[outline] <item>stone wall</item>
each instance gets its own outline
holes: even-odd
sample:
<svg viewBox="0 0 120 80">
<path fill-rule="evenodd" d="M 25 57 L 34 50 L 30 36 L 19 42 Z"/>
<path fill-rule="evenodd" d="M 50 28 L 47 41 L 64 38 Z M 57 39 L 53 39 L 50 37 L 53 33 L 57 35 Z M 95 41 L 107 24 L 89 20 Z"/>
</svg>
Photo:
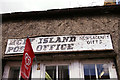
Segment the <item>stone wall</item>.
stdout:
<svg viewBox="0 0 120 80">
<path fill-rule="evenodd" d="M 15 21 L 11 21 L 3 23 L 3 41 L 3 47 L 3 51 L 5 51 L 5 49 L 6 45 L 8 39 L 13 38 L 21 38 L 25 37 L 29 35 L 30 37 L 34 36 L 49 35 L 62 35 L 79 34 L 95 34 L 106 33 L 110 33 L 112 35 L 112 39 L 114 46 L 115 53 L 118 53 L 118 46 L 116 46 L 118 43 L 118 17 L 116 16 L 106 15 L 104 16 L 95 16 L 77 17 L 61 18 L 40 19 L 38 20 L 27 20 Z"/>
<path fill-rule="evenodd" d="M 0 15 L 0 80 L 1 80 L 2 74 L 2 15 Z"/>
<path fill-rule="evenodd" d="M 117 64 L 118 68 L 118 71 L 120 72 L 120 15 L 119 17 L 118 27 L 119 33 L 118 31 L 119 37 L 118 35 L 119 39 L 118 45 L 119 53 L 117 56 L 117 60 L 116 58 L 117 62 L 118 66 Z M 118 72 L 119 78 L 120 80 L 120 73 L 119 74 Z"/>
</svg>

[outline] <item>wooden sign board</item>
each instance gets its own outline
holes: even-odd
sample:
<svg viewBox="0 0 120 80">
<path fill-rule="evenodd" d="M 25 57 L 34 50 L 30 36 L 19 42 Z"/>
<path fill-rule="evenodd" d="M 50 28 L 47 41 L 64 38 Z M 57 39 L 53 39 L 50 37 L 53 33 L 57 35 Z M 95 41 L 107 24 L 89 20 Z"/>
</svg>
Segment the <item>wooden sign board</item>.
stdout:
<svg viewBox="0 0 120 80">
<path fill-rule="evenodd" d="M 113 50 L 113 48 L 110 34 L 102 34 L 100 35 L 76 35 L 62 36 L 58 36 L 42 37 L 30 38 L 31 44 L 34 52 L 42 53 L 45 52 L 64 52 L 79 51 L 92 51 L 96 50 L 94 51 L 101 50 Z M 24 51 L 25 43 L 26 39 L 8 39 L 6 50 L 5 54 L 14 54 L 23 53 Z"/>
</svg>

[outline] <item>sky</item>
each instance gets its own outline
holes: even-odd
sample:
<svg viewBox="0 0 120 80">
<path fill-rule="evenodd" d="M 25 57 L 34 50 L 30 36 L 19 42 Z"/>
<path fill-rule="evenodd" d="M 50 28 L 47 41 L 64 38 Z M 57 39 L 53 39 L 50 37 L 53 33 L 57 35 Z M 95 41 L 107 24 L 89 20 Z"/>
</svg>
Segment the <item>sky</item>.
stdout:
<svg viewBox="0 0 120 80">
<path fill-rule="evenodd" d="M 0 14 L 8 13 L 21 12 L 37 11 L 44 11 L 54 9 L 63 9 L 68 8 L 81 7 L 96 6 L 103 6 L 104 4 L 104 0 L 0 0 Z"/>
</svg>

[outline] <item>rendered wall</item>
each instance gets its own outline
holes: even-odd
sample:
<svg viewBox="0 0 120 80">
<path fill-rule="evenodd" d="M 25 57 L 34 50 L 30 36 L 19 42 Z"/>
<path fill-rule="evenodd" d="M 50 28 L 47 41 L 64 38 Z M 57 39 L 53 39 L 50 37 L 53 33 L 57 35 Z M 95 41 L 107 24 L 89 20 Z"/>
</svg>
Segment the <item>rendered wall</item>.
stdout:
<svg viewBox="0 0 120 80">
<path fill-rule="evenodd" d="M 119 27 L 119 16 L 117 15 L 110 15 L 106 14 L 106 15 L 87 16 L 73 16 L 65 17 L 45 18 L 39 18 L 35 20 L 29 19 L 31 20 L 22 20 L 12 21 L 3 22 L 2 26 L 3 44 L 2 46 L 3 50 L 2 52 L 4 57 L 4 54 L 7 43 L 7 40 L 11 38 L 23 38 L 29 35 L 29 37 L 39 36 L 44 35 L 64 35 L 81 34 L 94 34 L 109 33 L 111 34 L 114 48 L 114 54 L 117 54 L 117 58 L 116 58 L 118 73 L 119 71 L 120 72 L 120 50 L 118 45 L 120 41 L 119 38 L 119 36 L 120 34 L 118 34 L 120 30 Z M 120 73 L 119 73 L 119 77 L 120 77 Z"/>
</svg>

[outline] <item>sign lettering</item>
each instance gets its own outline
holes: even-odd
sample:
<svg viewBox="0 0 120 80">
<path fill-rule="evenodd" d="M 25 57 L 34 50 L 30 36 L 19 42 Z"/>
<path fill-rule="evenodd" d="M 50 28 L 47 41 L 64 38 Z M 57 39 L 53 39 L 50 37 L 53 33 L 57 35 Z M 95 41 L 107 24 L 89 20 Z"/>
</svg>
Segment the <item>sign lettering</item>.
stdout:
<svg viewBox="0 0 120 80">
<path fill-rule="evenodd" d="M 101 35 L 78 35 L 62 36 L 56 36 L 46 37 L 42 37 L 30 38 L 31 44 L 34 52 L 56 52 L 71 51 L 84 51 L 85 49 L 85 51 L 89 50 L 87 51 L 93 50 L 91 51 L 96 50 L 113 50 L 113 48 L 111 39 L 110 34 L 103 34 Z M 5 54 L 23 53 L 25 46 L 25 40 L 27 39 L 8 39 L 8 41 Z"/>
</svg>

